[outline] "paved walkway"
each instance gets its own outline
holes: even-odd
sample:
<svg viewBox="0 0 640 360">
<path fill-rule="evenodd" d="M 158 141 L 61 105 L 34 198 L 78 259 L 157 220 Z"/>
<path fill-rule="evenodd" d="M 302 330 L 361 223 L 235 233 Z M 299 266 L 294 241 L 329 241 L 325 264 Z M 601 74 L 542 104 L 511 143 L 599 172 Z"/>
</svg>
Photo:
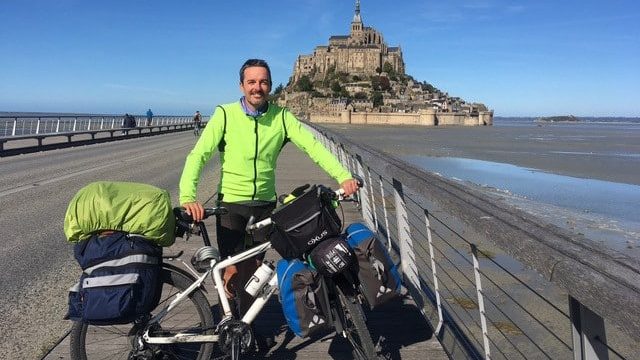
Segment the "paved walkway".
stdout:
<svg viewBox="0 0 640 360">
<path fill-rule="evenodd" d="M 389 359 L 420 359 L 439 360 L 448 358 L 412 300 L 408 295 L 397 301 L 392 302 L 372 312 L 367 313 L 368 324 L 375 340 L 379 340 L 383 350 Z M 350 346 L 346 341 L 332 333 L 318 339 L 300 339 L 288 331 L 277 297 L 273 297 L 256 321 L 256 326 L 261 333 L 275 335 L 276 345 L 262 358 L 271 359 L 303 359 L 307 360 L 324 359 L 351 359 Z M 294 146 L 290 145 L 284 149 L 279 161 L 278 172 L 278 193 L 282 193 L 305 183 L 318 183 L 335 187 L 336 183 Z M 164 252 L 173 253 L 181 249 L 185 251 L 184 259 L 188 259 L 201 244 L 198 238 L 193 238 L 188 242 L 178 238 L 175 244 Z M 67 336 L 44 358 L 44 360 L 69 359 L 69 340 Z M 360 214 L 351 202 L 344 205 L 345 222 L 361 221 Z M 217 308 L 216 301 L 210 298 L 212 305 Z M 214 224 L 207 224 L 210 229 L 214 229 Z M 221 355 L 214 353 L 214 358 Z"/>
</svg>

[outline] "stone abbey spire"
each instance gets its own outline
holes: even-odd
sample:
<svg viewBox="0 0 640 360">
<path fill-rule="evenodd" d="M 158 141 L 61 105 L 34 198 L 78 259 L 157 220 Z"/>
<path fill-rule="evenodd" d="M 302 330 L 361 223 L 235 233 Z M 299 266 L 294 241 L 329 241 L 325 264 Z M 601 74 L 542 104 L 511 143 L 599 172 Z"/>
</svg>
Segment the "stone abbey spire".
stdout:
<svg viewBox="0 0 640 360">
<path fill-rule="evenodd" d="M 360 37 L 362 33 L 363 29 L 363 25 L 362 20 L 360 14 L 360 1 L 356 0 L 356 6 L 354 15 L 353 19 L 351 23 L 351 36 L 354 37 Z"/>
<path fill-rule="evenodd" d="M 334 35 L 329 38 L 329 45 L 318 45 L 312 54 L 299 56 L 294 66 L 294 72 L 292 78 L 293 82 L 298 81 L 301 76 L 307 76 L 312 80 L 324 79 L 328 72 L 340 72 L 363 77 L 375 75 L 388 63 L 396 74 L 404 74 L 405 68 L 401 47 L 389 47 L 380 32 L 374 28 L 364 25 L 361 14 L 360 1 L 356 0 L 355 5 L 355 11 L 351 23 L 349 35 Z"/>
<path fill-rule="evenodd" d="M 352 22 L 357 23 L 355 22 L 362 23 L 362 21 L 360 15 L 360 1 L 358 0 L 356 0 L 356 5 L 354 17 Z"/>
</svg>

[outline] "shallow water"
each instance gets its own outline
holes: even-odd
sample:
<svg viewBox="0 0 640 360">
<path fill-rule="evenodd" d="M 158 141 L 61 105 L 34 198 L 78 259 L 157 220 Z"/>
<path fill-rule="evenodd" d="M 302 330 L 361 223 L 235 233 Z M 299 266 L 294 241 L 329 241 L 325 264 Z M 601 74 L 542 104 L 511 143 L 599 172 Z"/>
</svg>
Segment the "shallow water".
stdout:
<svg viewBox="0 0 640 360">
<path fill-rule="evenodd" d="M 587 179 L 548 173 L 537 169 L 519 167 L 509 164 L 454 157 L 435 157 L 411 155 L 402 157 L 407 161 L 427 170 L 448 178 L 479 185 L 496 193 L 509 196 L 512 203 L 526 211 L 552 218 L 557 225 L 564 226 L 570 222 L 580 231 L 595 236 L 594 240 L 606 241 L 616 249 L 637 248 L 640 237 L 640 215 L 637 210 L 640 199 L 640 186 L 592 179 Z"/>
<path fill-rule="evenodd" d="M 534 201 L 547 203 L 576 210 L 576 211 L 593 213 L 628 221 L 640 221 L 640 215 L 637 211 L 637 207 L 640 202 L 640 186 L 592 179 L 586 179 L 547 173 L 536 169 L 529 169 L 508 164 L 463 158 L 415 156 L 404 156 L 404 159 L 414 164 L 447 177 L 466 180 L 482 186 L 487 186 L 502 190 L 506 190 L 512 193 Z"/>
</svg>

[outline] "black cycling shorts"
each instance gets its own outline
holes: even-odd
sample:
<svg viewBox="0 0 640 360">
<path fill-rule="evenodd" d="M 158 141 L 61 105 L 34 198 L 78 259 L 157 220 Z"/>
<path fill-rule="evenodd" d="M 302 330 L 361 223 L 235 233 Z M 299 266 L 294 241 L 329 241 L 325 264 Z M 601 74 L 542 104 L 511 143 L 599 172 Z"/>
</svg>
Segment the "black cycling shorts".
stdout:
<svg viewBox="0 0 640 360">
<path fill-rule="evenodd" d="M 228 214 L 217 216 L 216 227 L 216 231 L 218 247 L 222 259 L 231 256 L 265 241 L 270 227 L 266 227 L 258 231 L 254 231 L 253 236 L 246 233 L 245 229 L 248 221 L 251 216 L 255 217 L 256 221 L 269 217 L 276 205 L 275 202 L 262 205 L 245 205 L 234 203 L 220 202 L 219 204 L 229 210 Z"/>
</svg>

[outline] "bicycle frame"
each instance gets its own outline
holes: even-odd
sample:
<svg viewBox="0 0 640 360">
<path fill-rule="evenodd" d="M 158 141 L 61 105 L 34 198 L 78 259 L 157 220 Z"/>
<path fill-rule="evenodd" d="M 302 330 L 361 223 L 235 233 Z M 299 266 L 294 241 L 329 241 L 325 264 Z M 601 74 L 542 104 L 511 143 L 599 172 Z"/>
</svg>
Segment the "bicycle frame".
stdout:
<svg viewBox="0 0 640 360">
<path fill-rule="evenodd" d="M 194 349 L 202 359 L 211 355 L 216 344 L 233 359 L 237 360 L 242 352 L 249 352 L 256 343 L 250 326 L 279 287 L 277 271 L 270 276 L 256 294 L 247 310 L 239 319 L 227 298 L 222 274 L 227 267 L 255 258 L 271 249 L 273 244 L 266 242 L 220 261 L 217 250 L 211 244 L 204 221 L 194 222 L 185 209 L 175 208 L 176 228 L 180 237 L 187 239 L 192 235 L 201 235 L 204 245 L 195 252 L 190 264 L 181 259 L 182 251 L 168 259 L 180 261 L 187 269 L 166 263 L 159 279 L 163 284 L 164 298 L 152 315 L 141 316 L 132 324 L 123 324 L 122 329 L 118 327 L 89 332 L 87 323 L 75 323 L 72 329 L 71 353 L 73 358 L 84 359 L 88 354 L 102 351 L 101 344 L 115 335 L 117 351 L 129 352 L 129 358 L 147 358 L 165 354 L 178 354 L 184 351 L 192 352 L 191 346 L 184 347 L 179 344 L 200 344 L 199 349 Z M 377 351 L 367 328 L 361 306 L 362 300 L 354 280 L 346 273 L 340 276 L 322 276 L 322 310 L 326 313 L 327 325 L 332 326 L 340 336 L 348 340 L 353 348 L 354 355 L 359 359 L 377 359 Z M 211 310 L 211 304 L 205 293 L 205 281 L 210 275 L 216 290 L 223 319 L 216 322 Z M 255 223 L 250 218 L 246 228 L 248 233 L 271 224 L 271 217 Z M 214 215 L 223 215 L 229 212 L 224 208 L 205 208 L 204 219 Z M 338 189 L 333 200 L 343 201 L 342 192 Z"/>
<path fill-rule="evenodd" d="M 217 325 L 219 326 L 228 320 L 233 318 L 231 307 L 224 291 L 224 284 L 222 278 L 222 273 L 226 267 L 233 265 L 251 258 L 267 251 L 271 248 L 271 244 L 267 242 L 216 263 L 216 260 L 211 260 L 210 268 L 196 279 L 186 290 L 175 295 L 169 304 L 164 308 L 149 321 L 145 332 L 142 337 L 148 344 L 158 344 L 215 342 L 219 342 L 219 335 L 203 335 L 191 333 L 178 334 L 171 337 L 162 337 L 150 336 L 149 332 L 152 325 L 160 323 L 165 316 L 170 313 L 172 309 L 187 298 L 191 292 L 200 287 L 208 276 L 213 275 L 214 283 L 216 289 L 224 312 L 224 317 Z M 248 325 L 255 319 L 271 296 L 274 294 L 278 287 L 276 274 L 274 273 L 269 280 L 267 284 L 256 297 L 251 306 L 240 320 Z"/>
</svg>

